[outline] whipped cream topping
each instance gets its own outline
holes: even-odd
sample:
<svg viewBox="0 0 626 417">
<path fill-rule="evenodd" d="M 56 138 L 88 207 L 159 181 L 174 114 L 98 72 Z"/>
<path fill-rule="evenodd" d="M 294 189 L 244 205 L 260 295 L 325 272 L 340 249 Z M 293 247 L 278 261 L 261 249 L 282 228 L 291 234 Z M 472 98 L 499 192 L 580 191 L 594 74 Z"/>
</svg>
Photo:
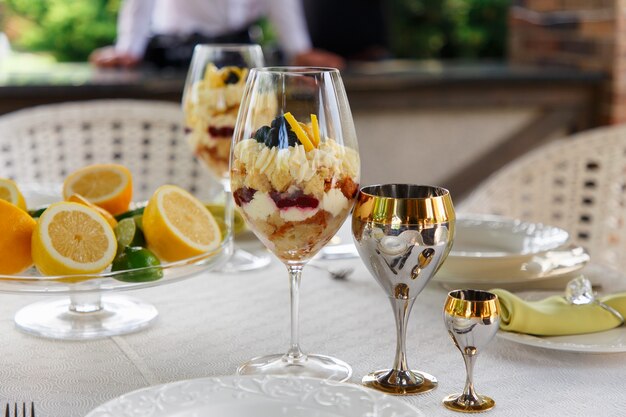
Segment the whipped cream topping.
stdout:
<svg viewBox="0 0 626 417">
<path fill-rule="evenodd" d="M 307 152 L 302 145 L 280 149 L 276 147 L 268 147 L 254 139 L 246 139 L 237 144 L 234 151 L 234 156 L 245 166 L 248 171 L 255 171 L 265 175 L 269 178 L 289 176 L 295 181 L 300 183 L 309 180 L 315 176 L 321 168 L 327 168 L 332 172 L 341 172 L 353 178 L 358 178 L 359 172 L 359 156 L 355 150 L 341 145 L 334 140 L 329 138 L 320 143 L 319 147 Z"/>
<path fill-rule="evenodd" d="M 191 102 L 198 107 L 201 112 L 207 111 L 222 112 L 231 107 L 239 105 L 243 94 L 244 84 L 228 84 L 223 87 L 209 87 L 207 81 L 200 81 L 193 85 L 191 95 Z"/>
</svg>

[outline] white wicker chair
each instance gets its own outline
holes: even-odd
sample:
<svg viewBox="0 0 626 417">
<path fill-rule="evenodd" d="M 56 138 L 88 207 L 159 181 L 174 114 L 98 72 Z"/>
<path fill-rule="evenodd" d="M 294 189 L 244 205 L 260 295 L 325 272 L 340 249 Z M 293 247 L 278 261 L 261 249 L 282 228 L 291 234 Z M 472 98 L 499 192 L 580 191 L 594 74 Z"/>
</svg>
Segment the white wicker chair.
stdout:
<svg viewBox="0 0 626 417">
<path fill-rule="evenodd" d="M 485 181 L 466 199 L 458 207 L 459 213 L 491 213 L 558 226 L 570 232 L 572 240 L 589 250 L 594 262 L 617 268 L 626 268 L 626 125 L 595 129 L 558 140 L 538 148 L 501 169 Z"/>
<path fill-rule="evenodd" d="M 133 174 L 135 199 L 147 199 L 158 186 L 166 183 L 175 184 L 187 189 L 202 198 L 209 198 L 220 187 L 211 181 L 209 174 L 197 163 L 190 149 L 184 141 L 182 125 L 183 117 L 179 104 L 167 102 L 131 100 L 95 100 L 90 101 L 45 105 L 17 111 L 0 117 L 0 177 L 12 178 L 21 183 L 61 183 L 67 174 L 80 167 L 94 163 L 119 163 L 128 167 Z"/>
</svg>

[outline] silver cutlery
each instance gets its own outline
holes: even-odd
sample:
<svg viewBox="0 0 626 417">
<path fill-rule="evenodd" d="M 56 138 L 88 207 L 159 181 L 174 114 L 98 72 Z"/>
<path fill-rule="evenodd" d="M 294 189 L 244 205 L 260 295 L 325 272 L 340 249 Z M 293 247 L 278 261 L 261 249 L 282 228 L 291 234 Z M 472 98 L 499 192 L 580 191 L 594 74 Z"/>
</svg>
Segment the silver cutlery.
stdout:
<svg viewBox="0 0 626 417">
<path fill-rule="evenodd" d="M 35 409 L 34 402 L 31 402 L 29 408 L 25 402 L 21 402 L 21 408 L 17 402 L 11 407 L 7 402 L 5 410 L 5 417 L 35 417 Z M 13 413 L 10 412 L 13 410 Z"/>
<path fill-rule="evenodd" d="M 339 280 L 345 280 L 354 272 L 354 268 L 348 267 L 344 268 L 340 268 L 334 269 L 318 263 L 313 262 L 309 262 L 309 266 L 319 270 L 321 270 L 329 273 L 332 279 Z"/>
</svg>

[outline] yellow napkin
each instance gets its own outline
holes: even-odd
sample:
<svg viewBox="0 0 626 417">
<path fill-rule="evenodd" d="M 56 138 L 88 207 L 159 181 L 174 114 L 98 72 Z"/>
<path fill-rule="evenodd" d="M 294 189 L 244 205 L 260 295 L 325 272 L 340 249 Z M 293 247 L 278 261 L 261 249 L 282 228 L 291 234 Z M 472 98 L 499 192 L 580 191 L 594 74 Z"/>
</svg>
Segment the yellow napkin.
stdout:
<svg viewBox="0 0 626 417">
<path fill-rule="evenodd" d="M 537 301 L 526 301 L 505 290 L 499 289 L 490 290 L 500 298 L 501 316 L 500 328 L 503 330 L 542 336 L 570 335 L 597 332 L 614 328 L 620 325 L 619 319 L 609 312 L 596 304 L 574 305 L 567 302 L 563 296 L 553 296 Z M 626 293 L 619 293 L 599 298 L 599 300 L 618 311 L 622 316 L 626 316 Z"/>
</svg>

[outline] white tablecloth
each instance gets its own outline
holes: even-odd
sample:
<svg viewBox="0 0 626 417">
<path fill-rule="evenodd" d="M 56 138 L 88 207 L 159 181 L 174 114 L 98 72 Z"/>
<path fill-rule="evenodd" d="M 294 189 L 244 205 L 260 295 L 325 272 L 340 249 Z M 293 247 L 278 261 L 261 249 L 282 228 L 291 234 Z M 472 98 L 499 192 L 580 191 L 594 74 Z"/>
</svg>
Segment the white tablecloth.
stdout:
<svg viewBox="0 0 626 417">
<path fill-rule="evenodd" d="M 182 379 L 233 374 L 239 364 L 254 356 L 285 351 L 288 345 L 289 325 L 288 279 L 283 265 L 275 262 L 264 270 L 234 275 L 206 274 L 178 283 L 137 291 L 131 294 L 155 305 L 161 314 L 154 326 L 138 333 L 85 342 L 68 342 L 43 339 L 21 333 L 14 328 L 13 314 L 23 306 L 42 297 L 1 294 L 0 315 L 0 401 L 35 401 L 39 417 L 80 417 L 98 405 L 123 393 L 143 387 Z M 496 338 L 478 360 L 475 374 L 477 390 L 495 398 L 498 404 L 489 416 L 626 416 L 626 354 L 583 354 L 544 350 L 520 345 Z M 301 344 L 306 351 L 336 356 L 351 364 L 355 373 L 351 380 L 357 384 L 365 373 L 391 365 L 395 347 L 395 330 L 391 309 L 385 296 L 359 259 L 324 262 L 334 267 L 353 265 L 356 269 L 347 281 L 333 281 L 322 271 L 305 269 L 301 294 Z M 441 406 L 441 398 L 463 388 L 465 373 L 462 360 L 442 325 L 442 306 L 447 292 L 432 281 L 418 299 L 412 313 L 407 343 L 410 366 L 434 374 L 439 380 L 439 387 L 430 393 L 403 398 L 431 416 L 457 416 Z"/>
</svg>

